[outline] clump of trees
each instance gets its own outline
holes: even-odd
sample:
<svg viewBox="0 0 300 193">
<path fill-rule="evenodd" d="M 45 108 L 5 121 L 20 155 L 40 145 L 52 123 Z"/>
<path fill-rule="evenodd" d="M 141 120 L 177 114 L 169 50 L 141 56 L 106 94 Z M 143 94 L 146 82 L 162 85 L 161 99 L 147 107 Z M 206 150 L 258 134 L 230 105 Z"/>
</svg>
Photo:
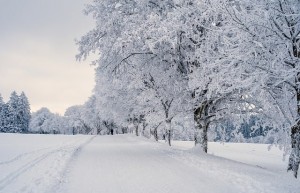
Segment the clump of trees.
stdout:
<svg viewBox="0 0 300 193">
<path fill-rule="evenodd" d="M 71 132 L 68 126 L 68 123 L 66 118 L 57 114 L 53 113 L 47 108 L 44 107 L 39 110 L 33 113 L 32 112 L 32 116 L 29 127 L 30 127 L 30 132 L 34 133 L 45 134 L 70 134 Z"/>
<path fill-rule="evenodd" d="M 30 107 L 29 101 L 24 92 L 22 92 L 19 96 L 14 90 L 11 95 L 9 100 L 6 104 L 3 100 L 2 96 L 0 94 L 0 132 L 13 133 L 27 133 L 29 130 L 29 124 L 31 116 Z"/>
<path fill-rule="evenodd" d="M 273 142 L 280 145 L 291 153 L 288 170 L 292 170 L 296 178 L 300 160 L 300 67 L 300 1 L 288 0 L 263 1 L 257 0 L 147 0 L 96 0 L 87 6 L 85 12 L 92 15 L 97 25 L 78 41 L 79 50 L 78 59 L 85 59 L 91 53 L 99 53 L 99 58 L 92 63 L 96 66 L 96 84 L 93 105 L 89 108 L 108 126 L 113 123 L 139 135 L 152 135 L 155 139 L 164 138 L 170 145 L 178 120 L 189 120 L 194 124 L 190 129 L 194 131 L 195 144 L 207 153 L 209 139 L 214 135 L 222 139 L 219 134 L 242 138 L 240 125 L 251 122 L 252 117 L 259 117 L 251 127 L 251 133 L 261 133 L 265 137 L 271 137 Z M 232 124 L 230 132 L 225 132 L 224 126 L 227 121 Z"/>
<path fill-rule="evenodd" d="M 123 134 L 127 132 L 127 128 L 125 128 L 115 124 L 112 120 L 105 120 L 99 116 L 99 114 L 94 107 L 95 98 L 93 95 L 85 104 L 72 106 L 67 109 L 63 116 L 56 113 L 52 113 L 49 109 L 44 107 L 33 113 L 32 112 L 32 116 L 29 127 L 30 127 L 30 132 L 34 133 L 47 134 L 67 134 L 71 135 L 82 134 L 105 135 Z"/>
</svg>

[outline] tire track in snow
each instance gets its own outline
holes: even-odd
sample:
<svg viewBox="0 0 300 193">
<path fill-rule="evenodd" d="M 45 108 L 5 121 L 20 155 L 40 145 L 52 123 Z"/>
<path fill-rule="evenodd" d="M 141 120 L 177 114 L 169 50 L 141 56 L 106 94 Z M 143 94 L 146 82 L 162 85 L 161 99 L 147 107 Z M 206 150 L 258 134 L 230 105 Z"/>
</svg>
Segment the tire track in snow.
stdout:
<svg viewBox="0 0 300 193">
<path fill-rule="evenodd" d="M 81 143 L 82 140 L 77 140 L 74 142 L 72 142 L 59 147 L 54 149 L 52 148 L 44 148 L 44 150 L 46 149 L 53 149 L 45 153 L 39 154 L 33 158 L 28 161 L 20 167 L 4 177 L 4 178 L 0 180 L 0 192 L 11 184 L 17 179 L 28 172 L 34 168 L 38 167 L 40 163 L 47 160 L 48 159 L 52 159 L 49 157 L 54 156 L 54 161 L 58 162 L 63 160 L 59 160 L 59 159 L 63 159 L 65 155 L 69 154 L 73 154 L 75 152 L 79 149 L 81 145 L 85 144 L 87 142 Z M 7 161 L 2 164 L 3 165 L 11 163 L 21 159 L 16 159 L 19 157 L 23 157 L 23 156 L 28 154 L 29 155 L 30 153 L 26 153 L 18 156 L 11 160 Z M 38 152 L 39 152 L 43 151 L 41 149 L 36 151 L 31 151 L 31 155 Z M 87 140 L 87 141 L 91 140 L 91 138 Z M 40 180 L 39 178 L 35 181 Z M 63 156 L 58 156 L 61 154 Z"/>
<path fill-rule="evenodd" d="M 59 149 L 54 150 L 43 154 L 32 160 L 31 160 L 16 170 L 5 177 L 1 180 L 0 181 L 0 190 L 2 190 L 3 189 L 17 178 L 27 171 L 31 169 L 37 164 L 53 154 L 57 153 L 58 152 L 63 150 L 63 148 L 59 148 Z"/>
<path fill-rule="evenodd" d="M 55 192 L 59 192 L 61 190 L 67 179 L 66 179 L 71 167 L 72 167 L 72 163 L 76 160 L 83 148 L 93 141 L 93 139 L 97 136 L 94 136 L 90 138 L 85 142 L 76 148 L 73 152 L 66 164 L 66 166 L 63 170 L 59 175 L 60 177 L 57 182 L 56 182 L 54 186 L 53 186 L 47 191 L 45 191 L 51 193 Z"/>
<path fill-rule="evenodd" d="M 45 150 L 50 149 L 49 146 L 48 148 L 44 148 L 28 152 L 20 154 L 9 160 L 0 162 L 0 166 L 3 165 L 5 165 L 10 164 L 23 158 L 30 155 L 40 152 Z"/>
</svg>

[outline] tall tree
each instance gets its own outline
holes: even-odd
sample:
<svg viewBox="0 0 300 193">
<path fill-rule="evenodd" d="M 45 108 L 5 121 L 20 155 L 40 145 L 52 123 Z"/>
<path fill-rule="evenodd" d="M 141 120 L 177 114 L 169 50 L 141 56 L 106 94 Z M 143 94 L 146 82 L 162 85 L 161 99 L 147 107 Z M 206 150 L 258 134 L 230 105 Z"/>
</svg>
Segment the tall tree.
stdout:
<svg viewBox="0 0 300 193">
<path fill-rule="evenodd" d="M 15 91 L 14 90 L 11 94 L 10 98 L 8 102 L 8 109 L 7 126 L 7 132 L 14 132 L 12 133 L 20 132 L 20 127 L 19 127 L 21 122 L 21 118 L 18 111 L 19 109 L 19 97 Z"/>
<path fill-rule="evenodd" d="M 234 5 L 224 7 L 232 19 L 235 28 L 245 35 L 240 37 L 244 43 L 239 45 L 234 58 L 243 58 L 244 64 L 248 63 L 248 76 L 252 76 L 255 81 L 256 88 L 262 89 L 256 92 L 261 99 L 265 101 L 263 111 L 270 119 L 266 118 L 269 124 L 279 129 L 278 134 L 278 141 L 284 144 L 290 133 L 291 143 L 291 153 L 289 161 L 288 170 L 292 170 L 296 178 L 300 162 L 300 128 L 299 123 L 300 112 L 299 108 L 300 94 L 299 84 L 300 80 L 299 76 L 300 54 L 300 1 L 286 0 L 277 0 L 273 1 L 254 1 L 230 1 Z"/>
<path fill-rule="evenodd" d="M 20 131 L 24 133 L 28 132 L 29 128 L 29 124 L 31 116 L 30 107 L 30 105 L 27 97 L 23 91 L 19 97 L 18 104 L 18 115 L 20 118 L 20 124 L 19 122 Z"/>
</svg>

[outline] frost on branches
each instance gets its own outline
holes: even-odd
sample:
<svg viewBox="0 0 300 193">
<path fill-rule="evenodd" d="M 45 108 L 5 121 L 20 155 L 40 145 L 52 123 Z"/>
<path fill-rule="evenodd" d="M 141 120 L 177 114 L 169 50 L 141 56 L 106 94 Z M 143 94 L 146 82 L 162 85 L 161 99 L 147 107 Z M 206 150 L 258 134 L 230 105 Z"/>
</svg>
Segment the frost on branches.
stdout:
<svg viewBox="0 0 300 193">
<path fill-rule="evenodd" d="M 84 106 L 85 111 L 94 116 L 91 120 L 102 120 L 89 128 L 100 128 L 101 123 L 109 130 L 117 128 L 156 139 L 165 139 L 171 146 L 171 138 L 176 136 L 178 125 L 187 125 L 194 134 L 195 144 L 200 146 L 205 153 L 208 148 L 208 140 L 221 139 L 235 141 L 244 141 L 256 136 L 256 141 L 277 144 L 284 148 L 286 152 L 291 152 L 288 169 L 293 171 L 296 178 L 299 165 L 300 105 L 300 74 L 299 70 L 300 60 L 300 1 L 288 0 L 261 1 L 239 0 L 213 0 L 209 1 L 195 0 L 165 0 L 161 1 L 151 0 L 113 0 L 97 0 L 87 6 L 85 12 L 94 16 L 96 26 L 78 41 L 79 51 L 77 59 L 85 59 L 91 53 L 99 53 L 99 58 L 92 63 L 96 66 L 96 85 L 93 98 Z"/>
</svg>

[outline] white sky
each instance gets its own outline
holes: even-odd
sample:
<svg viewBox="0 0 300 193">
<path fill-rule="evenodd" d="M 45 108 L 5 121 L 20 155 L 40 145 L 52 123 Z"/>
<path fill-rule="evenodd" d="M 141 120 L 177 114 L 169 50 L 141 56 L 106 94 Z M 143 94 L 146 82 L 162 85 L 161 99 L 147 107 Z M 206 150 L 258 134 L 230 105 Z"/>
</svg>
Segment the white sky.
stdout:
<svg viewBox="0 0 300 193">
<path fill-rule="evenodd" d="M 6 102 L 14 89 L 19 93 L 23 90 L 30 100 L 32 112 L 42 107 L 48 107 L 51 111 L 63 114 L 67 107 L 78 104 L 82 104 L 91 96 L 94 85 L 94 69 L 89 65 L 90 61 L 80 62 L 76 62 L 77 47 L 74 40 L 79 38 L 93 28 L 94 24 L 92 18 L 84 15 L 82 11 L 85 5 L 93 0 L 0 0 L 0 92 Z"/>
</svg>

